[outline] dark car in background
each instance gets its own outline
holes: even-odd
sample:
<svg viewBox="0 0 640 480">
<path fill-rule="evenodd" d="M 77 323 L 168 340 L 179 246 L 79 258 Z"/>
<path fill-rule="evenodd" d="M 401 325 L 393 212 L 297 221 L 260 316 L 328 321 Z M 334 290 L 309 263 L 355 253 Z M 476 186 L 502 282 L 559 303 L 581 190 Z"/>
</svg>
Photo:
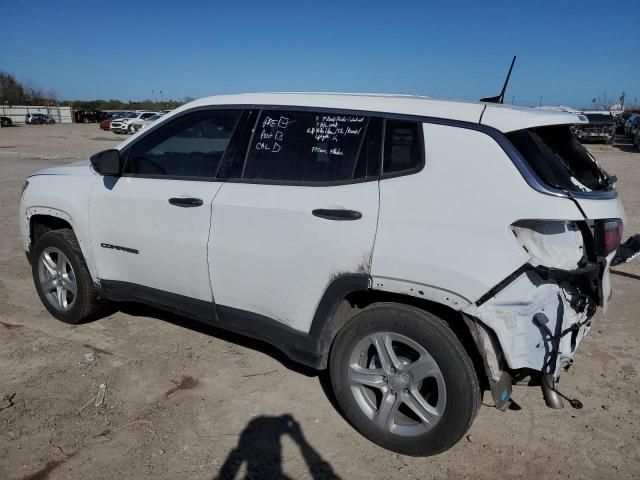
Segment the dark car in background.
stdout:
<svg viewBox="0 0 640 480">
<path fill-rule="evenodd" d="M 635 113 L 630 115 L 627 120 L 624 127 L 624 132 L 625 136 L 632 138 L 634 133 L 635 128 L 640 124 L 640 114 Z"/>
<path fill-rule="evenodd" d="M 11 118 L 4 116 L 0 116 L 0 127 L 7 127 L 12 126 L 12 122 Z"/>
<path fill-rule="evenodd" d="M 110 117 L 109 113 L 98 110 L 80 110 L 74 112 L 74 119 L 75 123 L 98 123 Z"/>
<path fill-rule="evenodd" d="M 573 129 L 574 133 L 580 142 L 592 142 L 597 141 L 609 143 L 613 143 L 615 137 L 616 125 L 615 117 L 609 111 L 586 111 L 581 113 L 588 119 L 589 123 L 576 125 Z"/>
<path fill-rule="evenodd" d="M 622 134 L 624 133 L 624 129 L 627 119 L 633 114 L 629 111 L 625 111 L 617 117 L 616 124 L 617 133 L 621 133 Z"/>
</svg>

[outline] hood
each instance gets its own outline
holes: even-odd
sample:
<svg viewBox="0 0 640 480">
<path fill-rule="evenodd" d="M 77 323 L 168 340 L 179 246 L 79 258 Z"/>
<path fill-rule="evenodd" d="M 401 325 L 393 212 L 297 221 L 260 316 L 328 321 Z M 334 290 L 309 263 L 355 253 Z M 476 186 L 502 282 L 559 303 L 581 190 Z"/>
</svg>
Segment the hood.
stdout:
<svg viewBox="0 0 640 480">
<path fill-rule="evenodd" d="M 63 175 L 86 176 L 96 175 L 90 167 L 90 160 L 81 160 L 65 165 L 47 168 L 37 172 L 33 175 Z"/>
</svg>

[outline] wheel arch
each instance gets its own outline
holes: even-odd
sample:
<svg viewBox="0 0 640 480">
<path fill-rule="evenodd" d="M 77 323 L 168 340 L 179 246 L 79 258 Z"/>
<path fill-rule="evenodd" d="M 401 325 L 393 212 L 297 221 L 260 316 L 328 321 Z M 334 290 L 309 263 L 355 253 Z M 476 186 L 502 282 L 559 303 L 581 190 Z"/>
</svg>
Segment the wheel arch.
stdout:
<svg viewBox="0 0 640 480">
<path fill-rule="evenodd" d="M 97 278 L 90 252 L 90 245 L 86 244 L 78 231 L 79 228 L 71 215 L 65 211 L 49 207 L 31 207 L 26 210 L 25 222 L 26 222 L 25 228 L 26 252 L 29 262 L 32 262 L 31 254 L 33 246 L 42 235 L 48 232 L 63 229 L 70 229 L 74 234 L 78 242 L 85 261 L 93 280 L 97 283 Z"/>
<path fill-rule="evenodd" d="M 459 340 L 473 362 L 475 370 L 482 388 L 487 388 L 489 384 L 481 351 L 475 341 L 471 331 L 461 312 L 445 304 L 403 293 L 371 288 L 371 276 L 364 274 L 352 274 L 338 276 L 330 284 L 320 302 L 310 328 L 309 334 L 316 339 L 320 356 L 320 369 L 327 368 L 329 354 L 337 333 L 360 311 L 372 305 L 380 303 L 393 303 L 412 306 L 428 312 L 444 320 Z"/>
</svg>

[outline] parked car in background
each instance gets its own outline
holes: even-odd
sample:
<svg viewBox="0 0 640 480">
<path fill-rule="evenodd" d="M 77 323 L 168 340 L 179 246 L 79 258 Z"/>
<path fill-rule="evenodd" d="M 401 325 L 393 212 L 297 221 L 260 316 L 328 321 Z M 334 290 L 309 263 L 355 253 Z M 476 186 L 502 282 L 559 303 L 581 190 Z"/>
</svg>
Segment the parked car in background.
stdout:
<svg viewBox="0 0 640 480">
<path fill-rule="evenodd" d="M 624 131 L 625 136 L 630 137 L 632 137 L 633 133 L 633 130 L 637 125 L 640 121 L 640 114 L 634 114 L 630 115 L 625 124 Z"/>
<path fill-rule="evenodd" d="M 121 111 L 117 111 L 113 112 L 107 112 L 107 117 L 99 123 L 99 128 L 103 130 L 110 130 L 111 122 L 116 119 L 121 118 L 125 116 L 131 112 Z"/>
<path fill-rule="evenodd" d="M 149 117 L 145 119 L 132 119 L 130 122 L 130 128 L 132 128 L 134 133 L 144 128 L 148 125 L 154 122 L 162 117 L 164 113 L 160 112 L 156 114 Z"/>
<path fill-rule="evenodd" d="M 607 143 L 613 143 L 615 136 L 616 127 L 614 115 L 607 111 L 585 111 L 580 113 L 589 119 L 587 124 L 576 124 L 573 129 L 574 133 L 580 142 L 603 141 Z"/>
<path fill-rule="evenodd" d="M 636 128 L 633 138 L 633 143 L 639 150 L 640 148 L 640 128 Z"/>
<path fill-rule="evenodd" d="M 105 130 L 110 130 L 111 122 L 112 118 L 108 118 L 100 122 L 99 127 L 100 129 Z"/>
<path fill-rule="evenodd" d="M 29 113 L 25 115 L 25 124 L 56 124 L 55 119 L 48 115 L 37 113 Z"/>
<path fill-rule="evenodd" d="M 132 112 L 124 116 L 124 117 L 112 120 L 110 130 L 114 132 L 119 134 L 126 133 L 132 134 L 136 131 L 133 125 L 139 120 L 145 120 L 150 117 L 157 114 L 156 112 L 144 111 L 137 112 Z"/>
<path fill-rule="evenodd" d="M 94 110 L 90 111 L 86 110 L 74 111 L 74 119 L 75 123 L 98 123 L 110 117 L 109 113 L 98 110 Z"/>
<path fill-rule="evenodd" d="M 624 129 L 626 122 L 628 119 L 632 114 L 632 113 L 628 111 L 624 111 L 617 117 L 616 122 L 616 129 L 617 133 L 621 133 L 624 134 Z"/>
<path fill-rule="evenodd" d="M 408 455 L 430 455 L 449 449 L 465 435 L 481 407 L 482 388 L 489 389 L 496 408 L 509 409 L 513 383 L 540 384 L 548 406 L 561 409 L 563 396 L 554 388 L 559 375 L 571 366 L 577 348 L 611 298 L 610 266 L 630 260 L 640 249 L 637 239 L 620 247 L 625 213 L 615 189 L 615 178 L 607 174 L 571 133 L 570 126 L 587 121 L 580 115 L 563 112 L 390 95 L 248 94 L 205 98 L 180 107 L 113 149 L 97 153 L 88 161 L 50 168 L 29 177 L 23 188 L 19 213 L 22 239 L 39 299 L 53 316 L 72 325 L 93 317 L 102 301 L 136 301 L 182 313 L 200 321 L 266 341 L 305 366 L 327 370 L 335 398 L 345 418 L 368 439 L 388 449 Z M 537 416 L 536 427 L 553 433 L 558 424 L 549 416 Z M 482 425 L 512 436 L 503 425 Z M 518 436 L 530 426 L 523 421 Z"/>
<path fill-rule="evenodd" d="M 3 127 L 7 127 L 12 125 L 12 121 L 11 118 L 4 116 L 0 116 L 0 126 Z"/>
</svg>

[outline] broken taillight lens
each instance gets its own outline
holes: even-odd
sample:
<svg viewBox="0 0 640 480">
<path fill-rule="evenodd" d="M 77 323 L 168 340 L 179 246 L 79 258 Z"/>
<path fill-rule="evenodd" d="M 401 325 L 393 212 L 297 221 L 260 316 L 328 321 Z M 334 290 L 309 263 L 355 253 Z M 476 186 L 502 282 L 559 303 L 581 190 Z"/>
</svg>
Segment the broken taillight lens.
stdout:
<svg viewBox="0 0 640 480">
<path fill-rule="evenodd" d="M 605 256 L 614 251 L 620 247 L 623 230 L 623 223 L 621 219 L 607 219 L 603 220 L 599 220 L 595 222 L 595 239 L 597 254 L 603 256 Z"/>
</svg>

